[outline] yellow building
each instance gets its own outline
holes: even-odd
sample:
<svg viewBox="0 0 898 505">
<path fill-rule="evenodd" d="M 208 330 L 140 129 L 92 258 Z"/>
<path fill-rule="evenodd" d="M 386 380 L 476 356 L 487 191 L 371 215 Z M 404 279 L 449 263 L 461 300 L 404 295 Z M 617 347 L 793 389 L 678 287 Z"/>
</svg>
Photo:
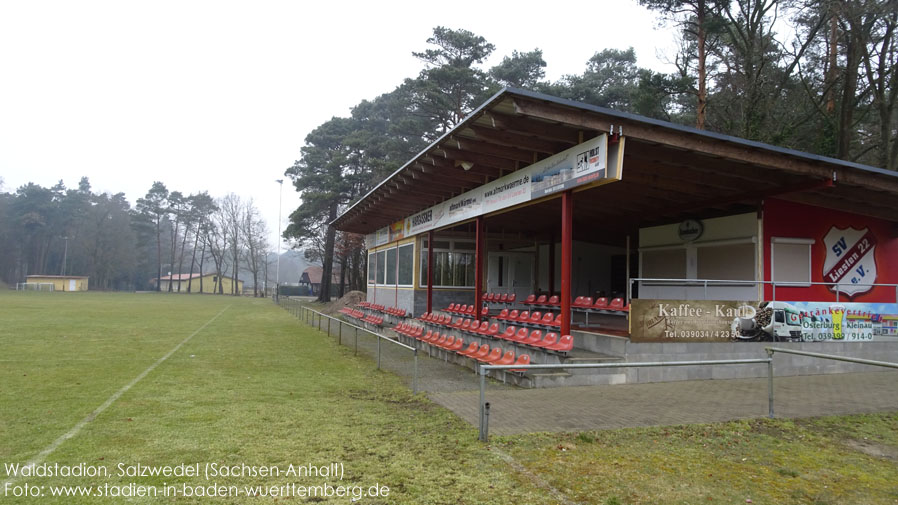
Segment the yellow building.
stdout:
<svg viewBox="0 0 898 505">
<path fill-rule="evenodd" d="M 38 284 L 43 285 L 52 284 L 54 291 L 88 291 L 88 276 L 69 276 L 47 275 L 30 275 L 26 277 L 27 284 Z"/>
<path fill-rule="evenodd" d="M 231 278 L 226 276 L 219 277 L 216 273 L 211 273 L 203 274 L 196 273 L 192 274 L 175 274 L 161 277 L 161 292 L 169 292 L 169 284 L 171 284 L 171 292 L 194 293 L 203 293 L 216 294 L 220 292 L 224 294 L 232 294 L 233 283 Z M 237 279 L 237 294 L 243 294 L 244 281 Z"/>
</svg>

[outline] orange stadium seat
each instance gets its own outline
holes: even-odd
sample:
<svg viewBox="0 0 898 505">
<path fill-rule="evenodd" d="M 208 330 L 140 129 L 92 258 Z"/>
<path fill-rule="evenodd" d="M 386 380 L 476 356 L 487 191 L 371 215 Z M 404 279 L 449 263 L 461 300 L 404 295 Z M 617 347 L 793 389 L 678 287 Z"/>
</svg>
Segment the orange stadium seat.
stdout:
<svg viewBox="0 0 898 505">
<path fill-rule="evenodd" d="M 573 349 L 573 339 L 571 335 L 565 335 L 560 338 L 556 344 L 545 347 L 545 349 L 561 353 L 567 353 Z"/>
<path fill-rule="evenodd" d="M 542 331 L 538 329 L 534 329 L 530 334 L 528 338 L 521 343 L 528 345 L 534 345 L 542 340 Z"/>
<path fill-rule="evenodd" d="M 518 356 L 516 361 L 515 361 L 514 365 L 518 366 L 525 365 L 530 365 L 530 356 L 527 354 L 523 354 Z M 524 373 L 527 371 L 524 369 L 511 369 L 512 372 Z"/>
</svg>

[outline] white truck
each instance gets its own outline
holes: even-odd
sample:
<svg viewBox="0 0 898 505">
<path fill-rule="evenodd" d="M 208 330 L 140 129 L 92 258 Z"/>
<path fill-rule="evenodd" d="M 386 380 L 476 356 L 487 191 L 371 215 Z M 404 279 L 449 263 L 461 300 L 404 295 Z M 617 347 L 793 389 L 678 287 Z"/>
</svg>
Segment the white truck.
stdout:
<svg viewBox="0 0 898 505">
<path fill-rule="evenodd" d="M 803 335 L 800 312 L 796 307 L 784 302 L 765 302 L 760 303 L 754 314 L 750 317 L 737 317 L 732 321 L 731 329 L 734 339 L 742 341 L 802 341 Z"/>
</svg>

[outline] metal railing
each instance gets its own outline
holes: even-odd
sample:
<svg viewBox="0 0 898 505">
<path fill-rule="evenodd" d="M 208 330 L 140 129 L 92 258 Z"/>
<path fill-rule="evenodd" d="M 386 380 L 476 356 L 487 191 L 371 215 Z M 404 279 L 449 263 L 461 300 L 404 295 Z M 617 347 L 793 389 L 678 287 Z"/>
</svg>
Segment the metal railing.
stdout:
<svg viewBox="0 0 898 505">
<path fill-rule="evenodd" d="M 704 293 L 704 299 L 708 300 L 708 288 L 718 286 L 749 286 L 772 285 L 772 301 L 776 301 L 776 287 L 808 287 L 818 285 L 828 286 L 835 289 L 836 302 L 840 302 L 841 290 L 839 284 L 828 282 L 799 282 L 752 280 L 693 279 L 651 278 L 630 278 L 627 293 L 627 301 L 632 299 L 633 284 L 637 282 L 650 283 L 656 283 L 662 286 L 681 287 L 687 288 L 692 287 L 703 287 Z M 882 283 L 856 283 L 855 286 L 883 287 L 890 287 L 895 289 L 895 303 L 898 303 L 898 284 Z"/>
<path fill-rule="evenodd" d="M 880 361 L 773 347 L 766 347 L 767 358 L 730 360 L 671 361 L 665 362 L 644 362 L 552 364 L 512 365 L 496 365 L 484 364 L 479 366 L 480 384 L 479 409 L 479 439 L 484 442 L 488 441 L 490 406 L 485 397 L 486 383 L 486 377 L 491 370 L 516 370 L 576 369 L 593 368 L 598 369 L 619 368 L 706 366 L 752 364 L 767 363 L 768 405 L 768 411 L 767 416 L 771 419 L 775 417 L 774 404 L 774 365 L 773 358 L 775 353 L 789 354 L 854 363 L 858 364 L 898 369 L 898 363 Z"/>
<path fill-rule="evenodd" d="M 765 349 L 772 359 L 773 354 L 777 352 L 781 353 L 805 356 L 860 364 L 867 365 L 885 367 L 898 369 L 898 363 L 887 362 L 842 356 L 825 354 L 781 348 L 766 347 Z"/>
<path fill-rule="evenodd" d="M 338 343 L 343 346 L 343 327 L 353 328 L 354 332 L 354 353 L 358 354 L 358 336 L 360 330 L 376 337 L 376 357 L 377 369 L 381 369 L 381 342 L 385 341 L 400 348 L 413 352 L 413 364 L 412 387 L 413 395 L 418 393 L 418 349 L 402 343 L 367 328 L 350 323 L 338 318 L 324 314 L 308 307 L 295 300 L 282 297 L 278 304 L 290 312 L 295 316 L 310 326 L 317 327 L 318 331 L 325 331 L 331 336 L 331 322 L 336 321 L 338 328 Z M 322 323 L 326 319 L 326 329 L 322 329 Z"/>
</svg>

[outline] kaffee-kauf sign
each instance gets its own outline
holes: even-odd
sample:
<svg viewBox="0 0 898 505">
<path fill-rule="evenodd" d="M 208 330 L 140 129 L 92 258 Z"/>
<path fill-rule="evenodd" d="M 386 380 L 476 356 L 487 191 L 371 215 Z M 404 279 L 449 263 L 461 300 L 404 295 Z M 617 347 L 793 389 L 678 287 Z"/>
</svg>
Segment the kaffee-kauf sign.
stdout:
<svg viewBox="0 0 898 505">
<path fill-rule="evenodd" d="M 731 322 L 737 317 L 743 317 L 754 313 L 755 302 L 733 301 L 716 301 L 634 299 L 631 303 L 630 313 L 631 321 L 631 340 L 635 342 L 719 341 L 733 341 Z"/>
</svg>

